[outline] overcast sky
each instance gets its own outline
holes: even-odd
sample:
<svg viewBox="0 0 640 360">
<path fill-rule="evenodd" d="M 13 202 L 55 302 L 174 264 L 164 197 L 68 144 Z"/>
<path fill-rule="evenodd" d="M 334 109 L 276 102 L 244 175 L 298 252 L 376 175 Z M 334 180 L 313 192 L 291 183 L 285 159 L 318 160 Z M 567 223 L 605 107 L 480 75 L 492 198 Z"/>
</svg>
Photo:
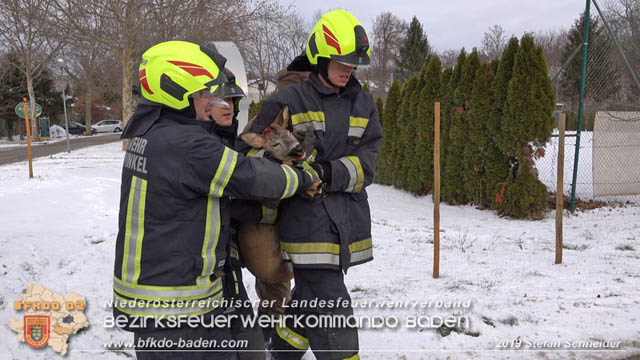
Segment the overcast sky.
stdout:
<svg viewBox="0 0 640 360">
<path fill-rule="evenodd" d="M 324 12 L 337 8 L 341 8 L 351 11 L 363 24 L 368 32 L 372 32 L 372 22 L 378 14 L 384 11 L 390 11 L 399 17 L 408 21 L 415 15 L 422 24 L 432 47 L 441 52 L 447 49 L 454 49 L 480 47 L 483 34 L 491 25 L 501 25 L 508 35 L 512 34 L 519 37 L 525 32 L 535 32 L 548 29 L 569 28 L 585 7 L 585 0 L 450 0 L 421 0 L 333 0 L 311 1 L 281 0 L 283 4 L 293 4 L 300 15 L 310 20 L 315 10 L 321 8 Z"/>
</svg>

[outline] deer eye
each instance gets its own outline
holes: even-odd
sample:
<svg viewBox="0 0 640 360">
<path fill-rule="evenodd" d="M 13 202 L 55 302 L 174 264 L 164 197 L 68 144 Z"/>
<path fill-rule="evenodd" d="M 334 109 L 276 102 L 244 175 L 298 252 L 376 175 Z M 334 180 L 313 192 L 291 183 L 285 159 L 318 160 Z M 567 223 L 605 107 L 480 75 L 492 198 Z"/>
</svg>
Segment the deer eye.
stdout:
<svg viewBox="0 0 640 360">
<path fill-rule="evenodd" d="M 271 145 L 274 147 L 276 147 L 280 146 L 280 143 L 276 143 Z"/>
</svg>

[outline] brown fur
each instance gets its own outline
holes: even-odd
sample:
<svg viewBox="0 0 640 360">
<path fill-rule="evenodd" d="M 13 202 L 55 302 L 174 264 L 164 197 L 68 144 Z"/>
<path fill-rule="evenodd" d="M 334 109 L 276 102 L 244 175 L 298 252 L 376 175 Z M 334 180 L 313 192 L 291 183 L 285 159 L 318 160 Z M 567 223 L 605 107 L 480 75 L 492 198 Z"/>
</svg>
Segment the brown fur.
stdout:
<svg viewBox="0 0 640 360">
<path fill-rule="evenodd" d="M 275 225 L 245 223 L 240 226 L 238 231 L 240 250 L 247 267 L 259 281 L 265 282 L 260 285 L 269 294 L 270 283 L 273 287 L 273 292 L 282 293 L 282 289 L 289 289 L 289 280 L 293 278 L 293 270 L 291 264 L 284 262 L 281 255 L 280 243 L 277 229 Z M 308 154 L 312 151 L 315 138 L 313 128 L 308 128 L 305 134 L 296 134 L 298 138 L 302 136 L 305 146 L 310 152 L 303 151 L 303 147 L 296 136 L 286 129 L 289 119 L 288 107 L 284 107 L 274 122 L 261 135 L 247 132 L 251 122 L 239 137 L 252 147 L 264 149 L 286 164 L 291 165 L 301 160 L 301 154 Z M 312 198 L 319 194 L 321 182 L 318 181 L 305 191 L 306 195 Z M 276 208 L 279 202 L 275 201 L 264 201 L 262 204 L 270 208 Z"/>
</svg>

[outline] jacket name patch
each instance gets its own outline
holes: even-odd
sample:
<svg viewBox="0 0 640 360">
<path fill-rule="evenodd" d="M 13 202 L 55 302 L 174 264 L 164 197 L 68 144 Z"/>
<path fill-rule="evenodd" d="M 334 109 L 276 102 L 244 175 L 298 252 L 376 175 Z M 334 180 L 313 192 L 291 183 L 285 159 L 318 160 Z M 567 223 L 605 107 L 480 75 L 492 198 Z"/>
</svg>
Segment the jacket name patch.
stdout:
<svg viewBox="0 0 640 360">
<path fill-rule="evenodd" d="M 147 174 L 146 164 L 148 159 L 144 156 L 143 157 L 147 144 L 147 140 L 142 138 L 134 137 L 130 142 L 128 148 L 124 161 L 124 167 L 134 171 L 142 173 Z"/>
</svg>

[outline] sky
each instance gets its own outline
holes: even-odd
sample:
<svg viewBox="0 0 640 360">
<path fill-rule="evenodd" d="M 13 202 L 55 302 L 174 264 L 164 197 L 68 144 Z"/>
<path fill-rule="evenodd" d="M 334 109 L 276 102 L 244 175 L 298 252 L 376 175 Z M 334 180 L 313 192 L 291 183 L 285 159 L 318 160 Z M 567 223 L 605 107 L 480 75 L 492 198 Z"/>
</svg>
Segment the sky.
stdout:
<svg viewBox="0 0 640 360">
<path fill-rule="evenodd" d="M 535 32 L 570 27 L 585 7 L 585 0 L 493 0 L 484 1 L 468 0 L 456 0 L 444 1 L 424 0 L 420 1 L 410 0 L 324 0 L 318 3 L 311 1 L 282 0 L 282 4 L 293 4 L 298 13 L 310 21 L 316 9 L 321 9 L 325 12 L 337 8 L 341 8 L 351 11 L 363 24 L 368 32 L 372 32 L 372 22 L 378 14 L 388 11 L 409 22 L 415 15 L 422 24 L 431 46 L 440 52 L 449 49 L 454 49 L 480 47 L 483 35 L 491 25 L 500 25 L 510 35 L 520 36 L 525 32 Z"/>
</svg>

